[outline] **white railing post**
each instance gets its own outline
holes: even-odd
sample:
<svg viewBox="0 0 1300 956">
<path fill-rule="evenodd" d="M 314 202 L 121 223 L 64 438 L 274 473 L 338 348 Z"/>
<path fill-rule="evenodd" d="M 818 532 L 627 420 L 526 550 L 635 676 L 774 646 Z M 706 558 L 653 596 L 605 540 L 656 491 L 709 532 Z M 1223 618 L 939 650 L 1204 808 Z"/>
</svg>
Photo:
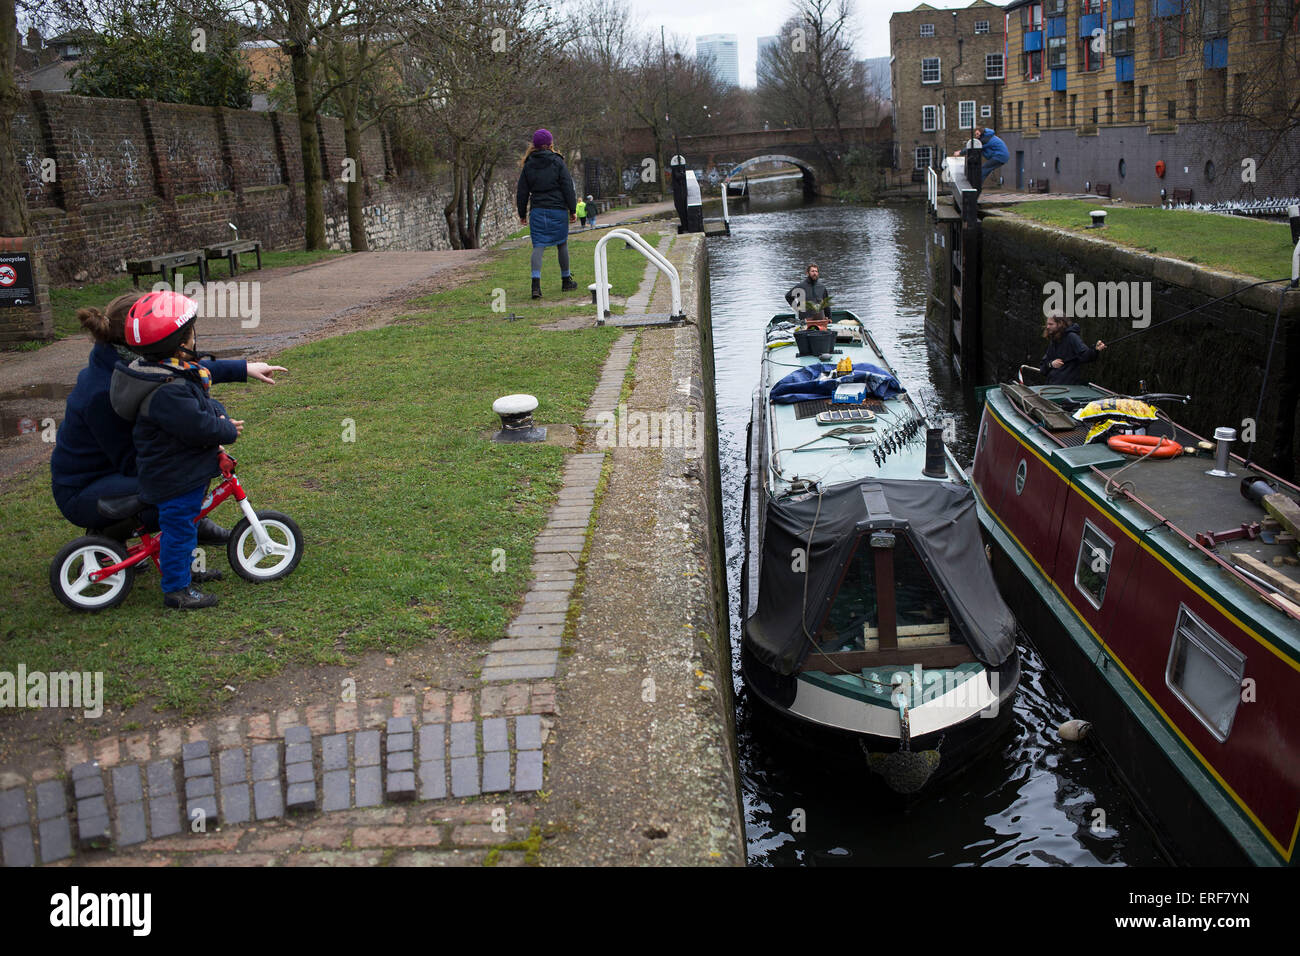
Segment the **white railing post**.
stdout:
<svg viewBox="0 0 1300 956">
<path fill-rule="evenodd" d="M 728 195 L 729 190 L 730 176 L 722 180 L 722 217 L 724 224 L 729 224 Z"/>
<path fill-rule="evenodd" d="M 681 285 L 678 270 L 656 249 L 648 244 L 639 234 L 624 228 L 615 228 L 606 233 L 597 243 L 595 251 L 595 264 L 597 307 L 597 324 L 603 324 L 609 313 L 609 289 L 606 244 L 613 238 L 620 238 L 629 243 L 670 278 L 672 305 L 672 319 L 685 318 L 681 302 Z"/>
</svg>

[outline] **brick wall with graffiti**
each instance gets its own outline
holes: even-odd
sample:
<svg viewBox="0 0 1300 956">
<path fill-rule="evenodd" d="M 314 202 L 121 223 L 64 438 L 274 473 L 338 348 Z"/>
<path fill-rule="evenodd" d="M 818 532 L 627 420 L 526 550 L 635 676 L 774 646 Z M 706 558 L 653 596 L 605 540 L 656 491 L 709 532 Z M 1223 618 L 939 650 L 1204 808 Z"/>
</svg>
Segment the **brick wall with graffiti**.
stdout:
<svg viewBox="0 0 1300 956">
<path fill-rule="evenodd" d="M 294 114 L 242 111 L 135 100 L 118 100 L 36 92 L 29 94 L 13 123 L 13 142 L 25 185 L 34 236 L 39 237 L 52 282 L 100 278 L 122 270 L 126 260 L 202 246 L 233 238 L 232 222 L 241 238 L 259 238 L 267 249 L 303 248 L 303 175 L 297 118 Z M 363 188 L 367 233 L 372 249 L 434 249 L 450 247 L 443 210 L 447 186 L 397 174 L 384 131 L 375 126 L 363 132 L 361 164 L 355 172 Z M 352 172 L 345 153 L 342 120 L 321 116 L 318 128 L 326 181 L 324 195 L 328 237 L 333 248 L 349 248 L 345 177 Z M 483 241 L 494 242 L 514 229 L 508 210 L 488 216 Z M 506 204 L 495 194 L 490 209 Z"/>
</svg>

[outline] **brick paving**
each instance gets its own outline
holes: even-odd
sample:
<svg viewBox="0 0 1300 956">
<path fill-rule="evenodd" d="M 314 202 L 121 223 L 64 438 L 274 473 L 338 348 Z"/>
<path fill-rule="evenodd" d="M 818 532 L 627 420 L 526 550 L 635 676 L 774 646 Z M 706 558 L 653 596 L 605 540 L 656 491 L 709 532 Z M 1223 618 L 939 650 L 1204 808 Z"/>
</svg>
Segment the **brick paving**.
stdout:
<svg viewBox="0 0 1300 956">
<path fill-rule="evenodd" d="M 523 850 L 489 850 L 527 840 L 537 812 L 530 801 L 542 786 L 543 753 L 555 710 L 555 688 L 549 681 L 484 687 L 480 694 L 458 693 L 428 691 L 418 703 L 412 698 L 377 699 L 314 710 L 314 725 L 288 724 L 289 712 L 220 719 L 200 726 L 163 729 L 102 742 L 120 744 L 129 759 L 108 769 L 81 744 L 63 751 L 64 778 L 24 781 L 9 775 L 0 791 L 0 858 L 6 867 L 67 862 L 78 865 L 440 865 L 523 864 Z M 269 741 L 264 732 L 274 725 L 283 730 Z M 476 801 L 447 805 L 448 796 Z"/>
</svg>

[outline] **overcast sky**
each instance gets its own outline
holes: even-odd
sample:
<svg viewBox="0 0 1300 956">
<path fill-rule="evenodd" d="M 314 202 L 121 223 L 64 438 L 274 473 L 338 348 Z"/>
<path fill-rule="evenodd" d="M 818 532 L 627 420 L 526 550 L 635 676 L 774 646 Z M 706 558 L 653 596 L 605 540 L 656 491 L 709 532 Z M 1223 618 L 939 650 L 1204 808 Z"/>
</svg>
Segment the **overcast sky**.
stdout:
<svg viewBox="0 0 1300 956">
<path fill-rule="evenodd" d="M 629 4 L 640 18 L 646 32 L 657 33 L 661 24 L 669 34 L 679 34 L 694 40 L 695 36 L 719 33 L 737 35 L 741 85 L 755 85 L 756 43 L 758 36 L 774 35 L 793 9 L 790 0 L 721 0 L 712 4 L 698 0 L 629 0 Z M 913 10 L 921 0 L 855 0 L 856 16 L 857 49 L 861 59 L 889 56 L 889 19 L 892 13 Z M 941 10 L 969 6 L 971 0 L 928 0 L 930 5 Z"/>
</svg>

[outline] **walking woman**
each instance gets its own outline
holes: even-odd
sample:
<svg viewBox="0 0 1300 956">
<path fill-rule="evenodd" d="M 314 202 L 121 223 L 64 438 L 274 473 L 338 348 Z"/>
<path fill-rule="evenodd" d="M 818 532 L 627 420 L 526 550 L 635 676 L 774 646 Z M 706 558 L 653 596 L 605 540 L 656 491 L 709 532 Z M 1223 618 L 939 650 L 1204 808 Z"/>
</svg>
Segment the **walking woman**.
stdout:
<svg viewBox="0 0 1300 956">
<path fill-rule="evenodd" d="M 562 278 L 562 292 L 579 288 L 570 273 L 567 243 L 569 224 L 576 221 L 576 196 L 572 178 L 561 156 L 554 151 L 552 134 L 543 128 L 534 133 L 532 144 L 521 161 L 521 172 L 517 189 L 517 205 L 521 223 L 529 226 L 533 249 L 531 258 L 532 298 L 541 298 L 541 269 L 544 249 L 556 245 Z"/>
</svg>

